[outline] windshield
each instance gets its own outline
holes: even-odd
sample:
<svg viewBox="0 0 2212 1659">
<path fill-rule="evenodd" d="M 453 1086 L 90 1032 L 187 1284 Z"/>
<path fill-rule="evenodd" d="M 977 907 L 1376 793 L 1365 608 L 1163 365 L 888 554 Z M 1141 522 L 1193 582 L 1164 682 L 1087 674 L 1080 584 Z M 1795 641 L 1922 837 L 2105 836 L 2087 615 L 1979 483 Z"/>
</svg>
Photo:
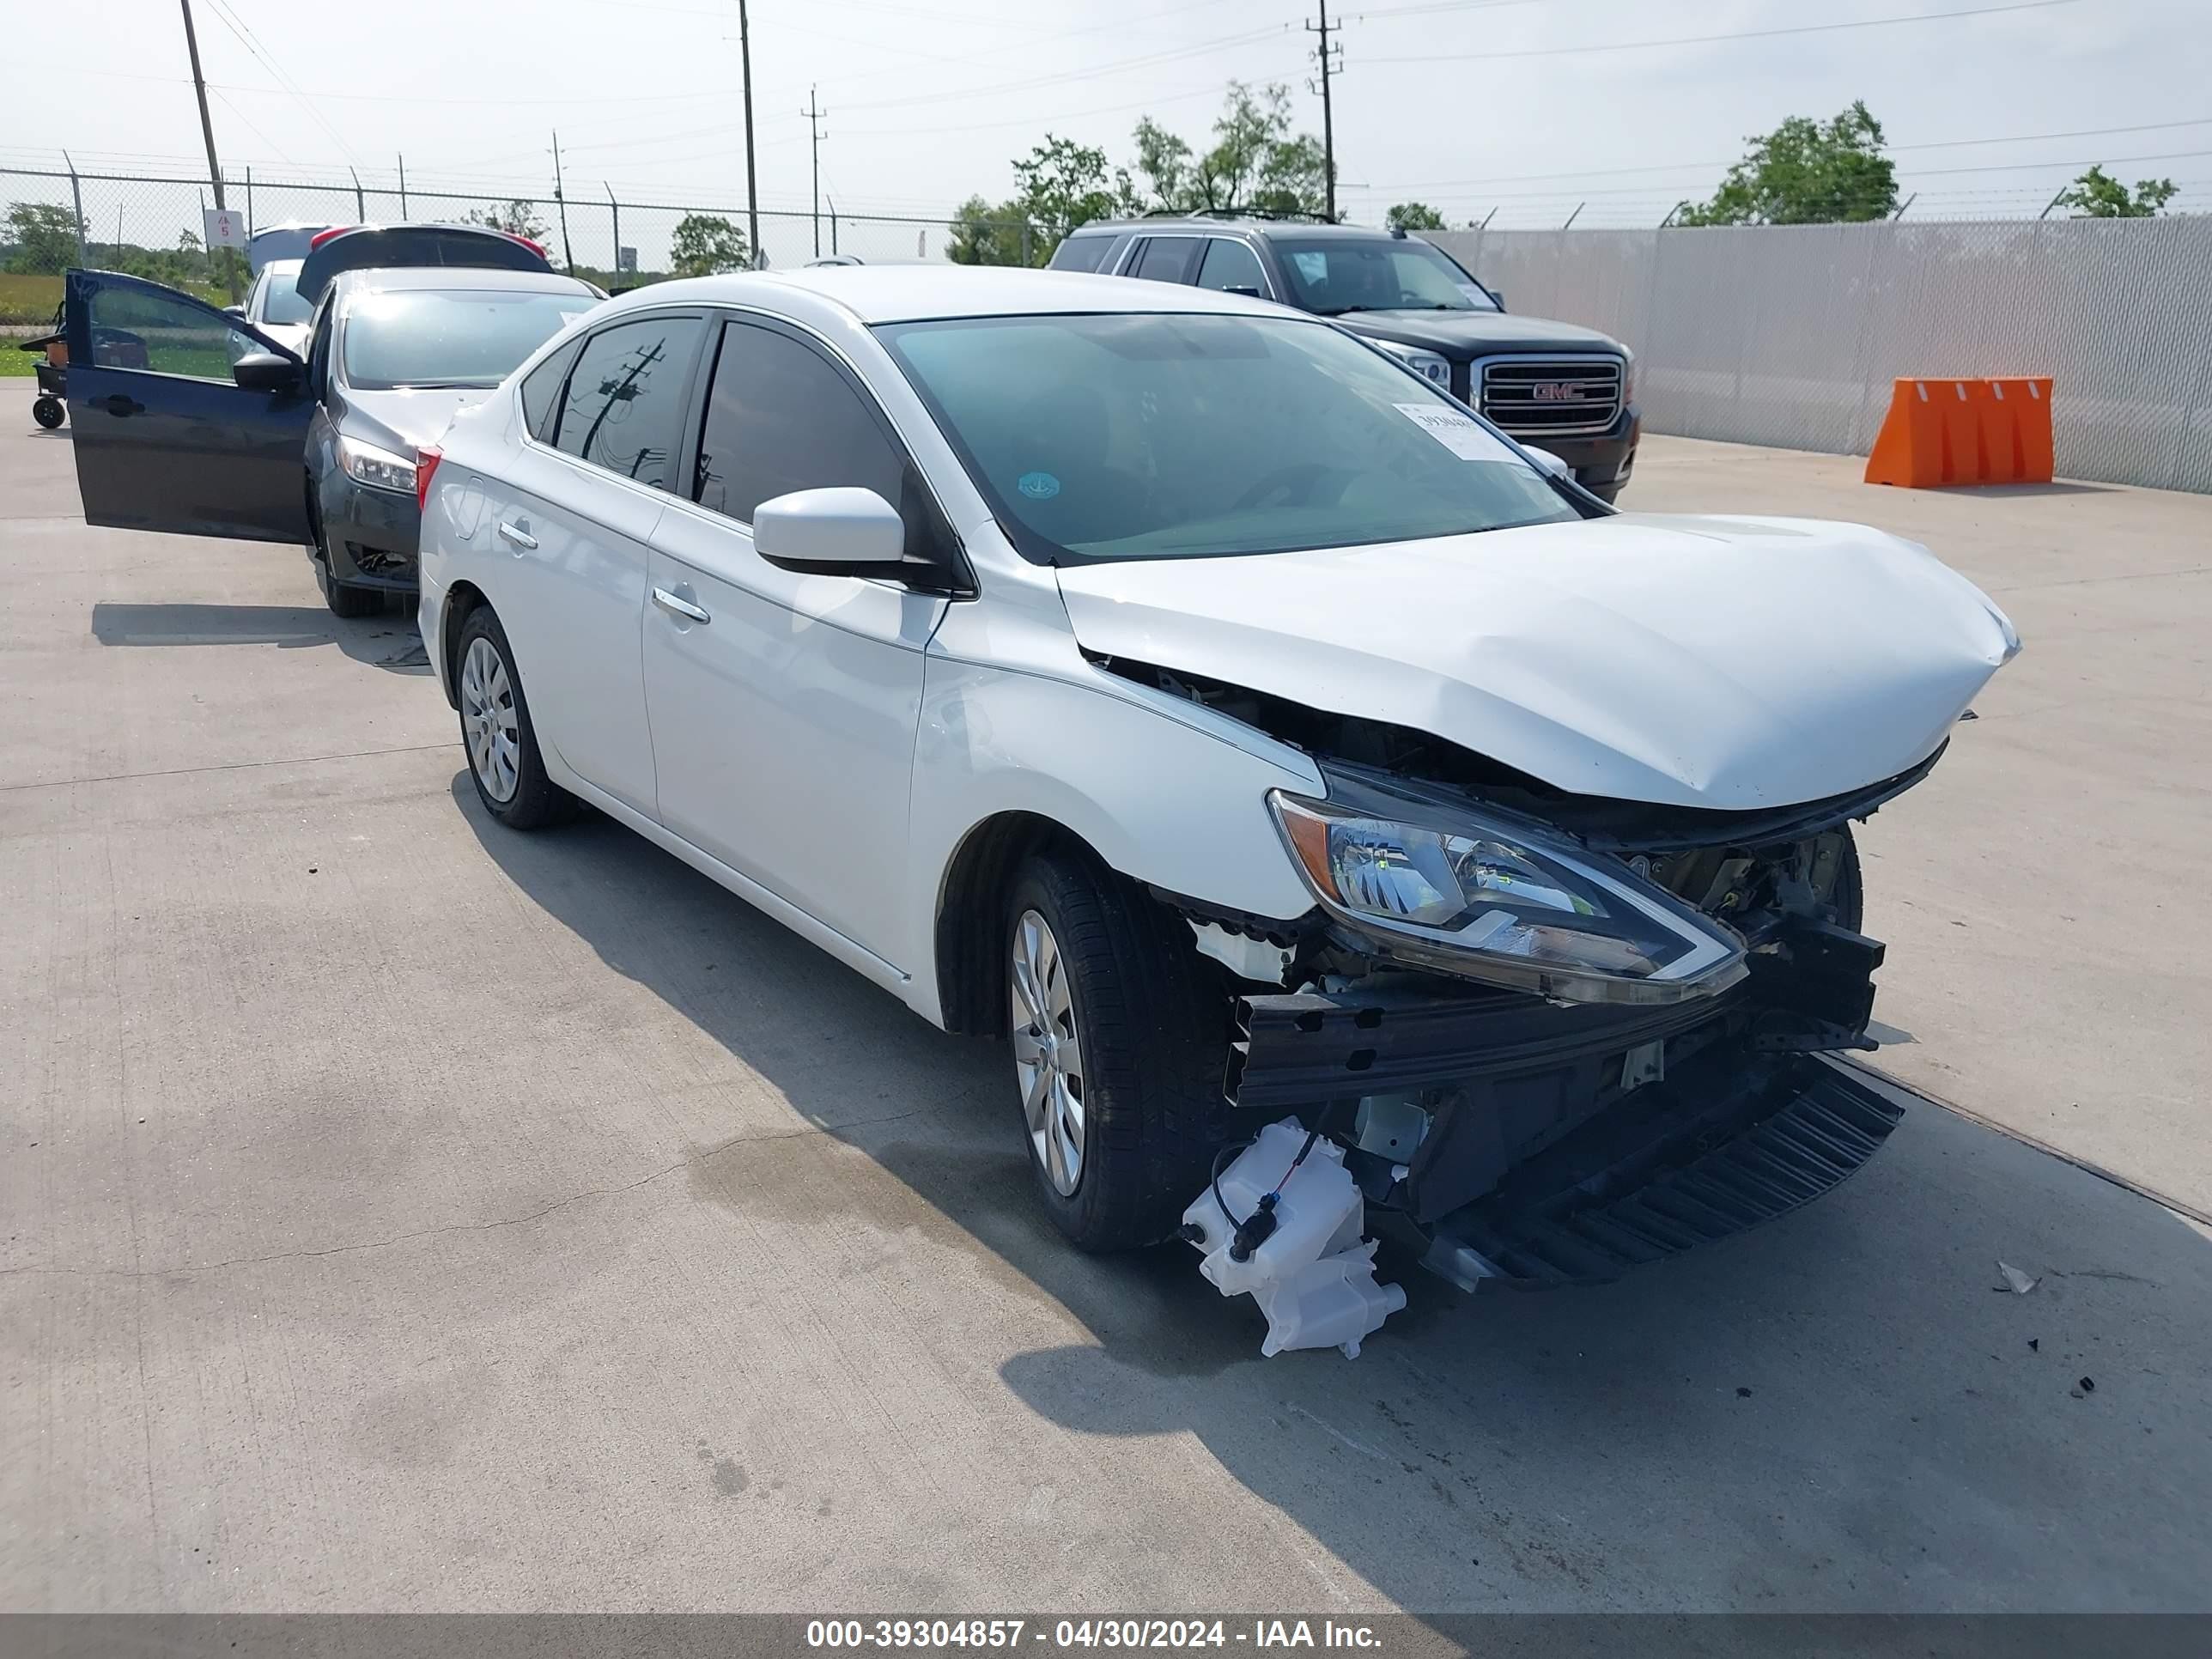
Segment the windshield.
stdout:
<svg viewBox="0 0 2212 1659">
<path fill-rule="evenodd" d="M 1350 312 L 1404 309 L 1429 309 L 1490 312 L 1498 308 L 1483 287 L 1441 251 L 1423 241 L 1378 236 L 1372 238 L 1270 239 L 1291 289 L 1291 300 L 1299 308 L 1323 315 L 1340 315 Z"/>
<path fill-rule="evenodd" d="M 252 321 L 284 325 L 307 324 L 312 319 L 313 307 L 300 295 L 295 285 L 302 261 L 294 259 L 273 262 L 264 269 Z"/>
<path fill-rule="evenodd" d="M 545 340 L 596 303 L 585 291 L 569 293 L 405 289 L 364 295 L 349 307 L 343 327 L 342 352 L 347 385 L 367 391 L 428 386 L 489 387 L 496 385 Z"/>
<path fill-rule="evenodd" d="M 927 402 L 1018 549 L 1036 561 L 1184 557 L 1270 552 L 1425 538 L 1578 517 L 1543 477 L 1468 410 L 1372 349 L 1328 326 L 1297 319 L 1140 313 L 979 319 L 887 325 L 877 330 Z"/>
</svg>

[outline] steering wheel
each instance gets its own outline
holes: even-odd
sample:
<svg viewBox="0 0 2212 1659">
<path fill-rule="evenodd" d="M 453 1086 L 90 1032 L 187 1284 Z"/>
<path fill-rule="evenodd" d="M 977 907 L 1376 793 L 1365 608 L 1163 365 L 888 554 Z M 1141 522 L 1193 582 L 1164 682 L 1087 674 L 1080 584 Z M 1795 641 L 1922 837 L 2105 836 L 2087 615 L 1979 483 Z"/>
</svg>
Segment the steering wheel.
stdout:
<svg viewBox="0 0 2212 1659">
<path fill-rule="evenodd" d="M 1339 500 L 1353 476 L 1349 471 L 1316 462 L 1300 462 L 1276 470 L 1255 483 L 1233 505 L 1231 511 L 1249 510 L 1273 505 L 1290 506 L 1325 505 Z M 1315 499 L 1316 489 L 1333 479 L 1335 486 L 1320 499 Z"/>
</svg>

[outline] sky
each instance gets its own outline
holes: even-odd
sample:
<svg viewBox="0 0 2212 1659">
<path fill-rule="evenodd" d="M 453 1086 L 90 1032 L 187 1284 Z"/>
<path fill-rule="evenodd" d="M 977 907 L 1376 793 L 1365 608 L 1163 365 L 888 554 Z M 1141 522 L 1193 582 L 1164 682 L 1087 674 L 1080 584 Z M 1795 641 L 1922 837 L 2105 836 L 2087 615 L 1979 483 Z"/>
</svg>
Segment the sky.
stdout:
<svg viewBox="0 0 2212 1659">
<path fill-rule="evenodd" d="M 2175 210 L 2212 210 L 2212 0 L 1385 0 L 1342 11 L 1334 116 L 1343 205 L 1353 219 L 1376 222 L 1392 202 L 1422 199 L 1458 224 L 1493 214 L 1501 226 L 1656 224 L 1676 201 L 1708 195 L 1747 138 L 1793 113 L 1826 117 L 1863 98 L 1886 127 L 1913 218 L 2033 216 L 2086 165 L 2180 183 Z M 192 0 L 218 146 L 228 177 L 346 179 L 388 188 L 403 155 L 411 186 L 550 195 L 556 129 L 569 199 L 742 207 L 745 186 L 736 0 L 372 0 L 334 7 L 290 0 Z M 812 199 L 806 105 L 819 97 L 823 187 L 842 215 L 945 215 L 969 194 L 1011 194 L 1010 161 L 1050 132 L 1098 146 L 1125 164 L 1140 114 L 1201 140 L 1231 79 L 1289 85 L 1301 125 L 1320 131 L 1321 102 L 1309 89 L 1316 0 L 750 0 L 760 205 L 805 212 Z M 9 94 L 0 107 L 0 167 L 62 166 L 163 174 L 204 171 L 178 0 L 9 0 Z M 908 234 L 845 224 L 850 250 Z"/>
</svg>

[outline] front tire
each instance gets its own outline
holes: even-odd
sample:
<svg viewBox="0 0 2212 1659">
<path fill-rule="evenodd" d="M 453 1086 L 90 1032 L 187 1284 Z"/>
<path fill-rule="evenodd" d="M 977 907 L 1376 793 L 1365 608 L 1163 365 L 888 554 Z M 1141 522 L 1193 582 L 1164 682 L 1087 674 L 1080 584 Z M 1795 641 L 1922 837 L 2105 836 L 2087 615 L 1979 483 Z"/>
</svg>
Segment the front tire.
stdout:
<svg viewBox="0 0 2212 1659">
<path fill-rule="evenodd" d="M 315 505 L 312 481 L 309 486 L 309 524 L 313 540 L 313 556 L 319 586 L 330 612 L 342 619 L 360 619 L 380 613 L 385 598 L 380 591 L 344 583 L 336 578 L 324 522 Z"/>
<path fill-rule="evenodd" d="M 462 739 L 478 798 L 490 815 L 513 830 L 530 830 L 563 821 L 574 815 L 576 799 L 548 777 L 510 647 L 494 611 L 481 605 L 465 618 L 457 645 L 455 672 Z"/>
<path fill-rule="evenodd" d="M 1135 1248 L 1170 1237 L 1191 1197 L 1206 1179 L 1213 1151 L 1228 1138 L 1230 1110 L 1221 1089 L 1227 1036 L 1227 994 L 1156 902 L 1086 858 L 1058 850 L 1032 856 L 1016 876 L 1002 931 L 1016 1089 L 1040 1198 L 1057 1226 L 1077 1247 L 1095 1252 Z"/>
</svg>

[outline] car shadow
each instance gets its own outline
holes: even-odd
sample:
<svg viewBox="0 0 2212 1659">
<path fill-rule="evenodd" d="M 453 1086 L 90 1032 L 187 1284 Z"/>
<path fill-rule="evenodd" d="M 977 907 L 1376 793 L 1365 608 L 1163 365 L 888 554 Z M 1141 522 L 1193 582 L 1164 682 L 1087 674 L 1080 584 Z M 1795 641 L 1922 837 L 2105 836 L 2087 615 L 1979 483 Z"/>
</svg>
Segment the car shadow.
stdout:
<svg viewBox="0 0 2212 1659">
<path fill-rule="evenodd" d="M 523 896 L 775 1088 L 811 1125 L 864 1154 L 836 1191 L 801 1178 L 787 1137 L 694 1149 L 690 1193 L 759 1223 L 849 1212 L 856 1231 L 908 1227 L 967 1255 L 992 1285 L 1064 1308 L 1088 1340 L 1013 1356 L 999 1370 L 1005 1387 L 1042 1419 L 1085 1436 L 1187 1437 L 1288 1525 L 1254 1547 L 1324 1550 L 1380 1595 L 1409 1609 L 2202 1609 L 2212 1596 L 2212 1458 L 2201 1433 L 2204 1376 L 2212 1376 L 2212 1255 L 2204 1236 L 2156 1205 L 1929 1103 L 1915 1103 L 1885 1151 L 1840 1191 L 1765 1228 L 1585 1291 L 1468 1297 L 1394 1261 L 1410 1301 L 1352 1362 L 1329 1352 L 1261 1358 L 1257 1312 L 1212 1290 L 1182 1245 L 1102 1259 L 1071 1250 L 1036 1203 L 1002 1050 L 945 1033 L 679 861 L 597 814 L 550 835 L 512 834 L 484 813 L 464 771 L 452 793 L 486 854 Z M 2027 1296 L 2006 1290 L 1999 1259 L 2037 1277 Z"/>
<path fill-rule="evenodd" d="M 384 616 L 355 620 L 340 619 L 322 607 L 190 603 L 149 604 L 99 602 L 93 606 L 91 629 L 94 638 L 107 647 L 160 647 L 270 644 L 284 649 L 335 645 L 349 658 L 398 674 L 422 676 L 432 672 L 419 635 L 398 601 L 388 601 Z"/>
</svg>

